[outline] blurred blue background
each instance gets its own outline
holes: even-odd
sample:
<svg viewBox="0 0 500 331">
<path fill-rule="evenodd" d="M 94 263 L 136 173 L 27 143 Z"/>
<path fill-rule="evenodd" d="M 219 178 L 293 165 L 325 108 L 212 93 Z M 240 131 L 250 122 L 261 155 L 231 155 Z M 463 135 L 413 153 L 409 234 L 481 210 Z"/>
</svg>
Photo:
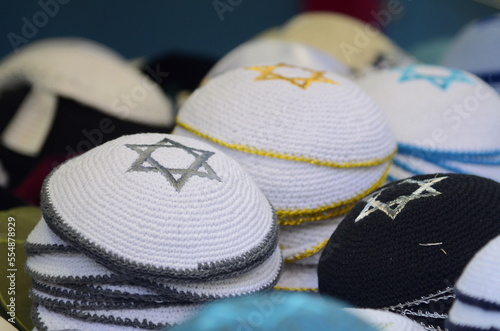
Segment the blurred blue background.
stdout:
<svg viewBox="0 0 500 331">
<path fill-rule="evenodd" d="M 111 47 L 128 58 L 157 55 L 171 50 L 193 52 L 219 57 L 234 47 L 267 28 L 283 24 L 288 19 L 301 10 L 301 0 L 216 0 L 230 6 L 232 10 L 227 10 L 221 17 L 216 11 L 213 0 L 184 1 L 90 0 L 43 0 L 37 1 L 20 0 L 16 1 L 0 1 L 0 26 L 1 32 L 0 57 L 10 53 L 15 46 L 43 38 L 59 36 L 79 36 L 92 39 Z M 385 32 L 402 47 L 427 56 L 429 45 L 439 52 L 448 38 L 452 37 L 462 26 L 473 19 L 494 13 L 499 10 L 471 0 L 400 0 L 405 11 L 393 20 Z M 58 3 L 58 12 L 44 22 L 44 16 L 39 14 L 43 5 Z M 25 38 L 22 30 L 27 21 L 33 23 L 36 19 L 39 26 L 29 32 L 29 37 Z"/>
</svg>

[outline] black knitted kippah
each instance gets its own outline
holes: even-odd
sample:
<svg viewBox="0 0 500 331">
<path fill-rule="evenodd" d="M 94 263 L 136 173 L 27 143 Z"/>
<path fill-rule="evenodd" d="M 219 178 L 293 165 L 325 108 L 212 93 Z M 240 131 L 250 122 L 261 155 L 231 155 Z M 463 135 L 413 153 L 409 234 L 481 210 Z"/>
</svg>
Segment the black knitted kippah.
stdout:
<svg viewBox="0 0 500 331">
<path fill-rule="evenodd" d="M 500 183 L 477 176 L 452 174 L 434 174 L 417 176 L 388 184 L 369 195 L 356 205 L 341 223 L 331 237 L 321 257 L 318 269 L 319 291 L 363 308 L 383 308 L 408 316 L 426 325 L 442 328 L 454 297 L 452 289 L 457 279 L 468 262 L 479 249 L 500 233 Z"/>
</svg>

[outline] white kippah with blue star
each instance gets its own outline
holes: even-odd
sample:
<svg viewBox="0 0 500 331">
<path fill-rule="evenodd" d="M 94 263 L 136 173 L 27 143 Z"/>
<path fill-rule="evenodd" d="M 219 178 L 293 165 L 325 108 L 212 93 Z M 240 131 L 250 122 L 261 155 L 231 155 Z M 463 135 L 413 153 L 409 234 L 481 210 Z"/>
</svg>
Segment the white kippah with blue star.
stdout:
<svg viewBox="0 0 500 331">
<path fill-rule="evenodd" d="M 398 153 L 394 159 L 394 164 L 388 177 L 393 180 L 420 174 L 443 172 L 474 174 L 500 181 L 500 110 L 500 97 L 493 88 L 473 74 L 454 68 L 417 64 L 413 65 L 370 73 L 358 80 L 358 84 L 378 103 L 389 121 L 398 142 Z"/>
</svg>

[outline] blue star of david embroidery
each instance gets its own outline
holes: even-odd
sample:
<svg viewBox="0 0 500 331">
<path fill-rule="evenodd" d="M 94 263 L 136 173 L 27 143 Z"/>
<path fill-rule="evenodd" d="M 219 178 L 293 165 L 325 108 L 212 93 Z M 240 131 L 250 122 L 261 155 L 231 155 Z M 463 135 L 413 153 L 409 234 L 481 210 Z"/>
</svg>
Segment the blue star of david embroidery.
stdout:
<svg viewBox="0 0 500 331">
<path fill-rule="evenodd" d="M 434 75 L 424 74 L 417 72 L 418 65 L 412 65 L 407 67 L 397 69 L 402 71 L 402 74 L 399 79 L 400 83 L 417 80 L 425 80 L 437 87 L 445 91 L 455 82 L 461 83 L 472 84 L 473 86 L 474 82 L 466 76 L 463 71 L 456 69 L 448 68 L 444 68 L 449 71 L 449 75 Z"/>
<path fill-rule="evenodd" d="M 159 172 L 174 188 L 179 193 L 191 176 L 196 176 L 221 181 L 221 180 L 207 162 L 210 157 L 215 154 L 214 152 L 206 151 L 189 147 L 167 138 L 164 139 L 154 144 L 125 144 L 126 147 L 138 153 L 140 155 L 127 171 L 150 172 Z M 183 150 L 194 157 L 192 164 L 186 169 L 169 168 L 161 164 L 153 158 L 152 153 L 161 148 L 175 148 Z M 177 180 L 173 175 L 181 175 Z M 205 171 L 199 171 L 202 167 Z"/>
</svg>

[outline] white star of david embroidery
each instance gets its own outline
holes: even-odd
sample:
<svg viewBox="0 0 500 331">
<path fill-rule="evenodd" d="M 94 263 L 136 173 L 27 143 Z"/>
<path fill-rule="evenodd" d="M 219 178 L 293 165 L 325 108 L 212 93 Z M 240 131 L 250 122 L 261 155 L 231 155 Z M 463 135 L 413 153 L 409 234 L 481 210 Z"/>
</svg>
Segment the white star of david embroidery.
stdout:
<svg viewBox="0 0 500 331">
<path fill-rule="evenodd" d="M 447 178 L 447 176 L 441 177 L 423 180 L 408 179 L 403 181 L 398 185 L 409 183 L 418 185 L 419 187 L 409 195 L 403 195 L 389 202 L 383 202 L 377 199 L 384 190 L 375 192 L 365 198 L 367 201 L 366 205 L 354 221 L 356 223 L 372 213 L 378 210 L 383 212 L 393 220 L 394 220 L 399 213 L 404 209 L 407 203 L 413 200 L 435 196 L 442 194 L 431 186 Z"/>
</svg>

